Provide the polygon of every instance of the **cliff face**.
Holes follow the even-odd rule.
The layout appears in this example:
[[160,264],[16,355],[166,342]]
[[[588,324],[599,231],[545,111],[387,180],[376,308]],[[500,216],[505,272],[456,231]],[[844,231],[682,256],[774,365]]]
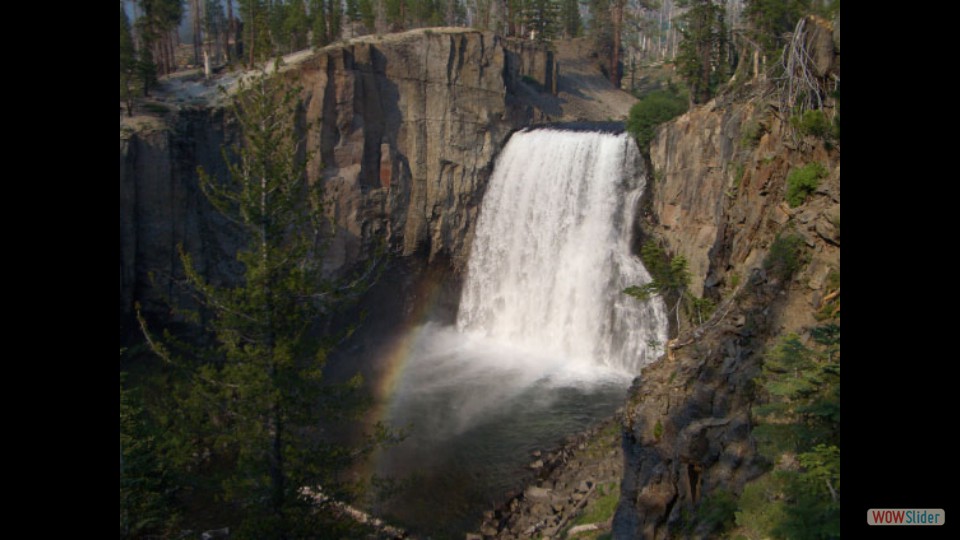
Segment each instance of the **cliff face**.
[[[776,234],[789,222],[796,225],[815,254],[834,255],[839,242],[839,232],[832,223],[839,214],[839,158],[821,146],[781,140],[785,127],[777,118],[767,114],[771,104],[760,99],[743,103],[711,103],[681,116],[660,132],[651,145],[651,161],[654,167],[653,210],[656,230],[675,254],[681,254],[689,260],[694,295],[718,292],[734,278],[758,266]],[[792,209],[784,202],[789,170],[811,162],[828,165],[828,177],[821,182],[816,195],[800,208]],[[818,290],[830,269],[816,255],[807,271],[812,290]]]
[[[669,252],[688,258],[692,292],[719,302],[715,315],[695,328],[686,328],[667,345],[665,357],[644,369],[631,390],[623,422],[624,479],[614,525],[614,538],[667,538],[679,535],[686,516],[694,516],[701,501],[723,491],[739,496],[744,484],[764,471],[751,436],[751,413],[755,397],[753,380],[760,372],[763,354],[776,336],[816,325],[813,314],[826,294],[829,274],[840,269],[840,149],[813,137],[794,137],[776,113],[776,103],[760,97],[749,99],[720,98],[691,111],[661,128],[650,149],[654,174],[652,199],[645,228],[663,240]],[[802,267],[787,280],[765,269],[764,261],[778,235],[795,235],[803,241]],[[789,171],[813,162],[821,163],[827,174],[802,205],[792,209],[785,201]],[[710,537],[712,530],[700,529],[684,532],[695,537]]]
[[188,301],[184,292],[172,284],[172,279],[183,274],[179,267],[178,244],[194,256],[199,271],[219,282],[239,273],[234,256],[238,244],[225,220],[209,206],[197,185],[197,165],[219,175],[226,174],[220,151],[221,145],[232,141],[236,135],[225,119],[221,110],[200,110],[181,111],[174,119],[138,117],[121,125],[119,170],[120,318],[131,313],[134,302],[141,302],[148,313],[163,313],[167,297],[176,303]]
[[[328,210],[338,227],[325,263],[330,272],[341,270],[368,256],[382,238],[394,255],[449,259],[456,268],[464,265],[482,195],[496,156],[513,130],[548,118],[539,110],[516,96],[523,84],[520,73],[534,73],[542,86],[556,88],[556,69],[537,49],[510,49],[494,34],[460,29],[431,29],[377,38],[369,37],[322,49],[314,54],[300,54],[284,70],[284,75],[302,86],[303,125],[311,126],[307,134],[309,180],[323,182],[328,199]],[[236,125],[212,98],[182,105],[183,97],[170,98],[172,112],[162,119],[139,118],[121,123],[120,166],[120,315],[130,312],[134,301],[142,300],[149,309],[161,309],[160,296],[178,298],[168,279],[179,275],[177,245],[182,244],[211,279],[225,281],[238,274],[233,255],[238,243],[198,191],[196,166],[224,175],[220,145],[237,141]]]

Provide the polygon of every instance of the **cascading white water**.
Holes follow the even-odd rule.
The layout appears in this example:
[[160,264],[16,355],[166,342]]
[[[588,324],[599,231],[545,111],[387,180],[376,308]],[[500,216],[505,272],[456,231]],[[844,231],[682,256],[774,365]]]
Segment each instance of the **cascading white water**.
[[389,476],[416,475],[415,487],[387,506],[387,514],[398,522],[430,535],[459,537],[476,526],[478,516],[509,489],[517,489],[532,451],[551,447],[564,436],[578,432],[622,405],[626,389],[641,367],[662,352],[668,323],[660,299],[642,302],[621,292],[628,286],[645,284],[650,278],[637,257],[629,254],[634,215],[644,183],[635,146],[625,135],[541,130],[514,134],[499,157],[482,204],[455,329],[431,323],[413,329],[394,350],[405,352],[385,418],[393,426],[412,426],[410,438],[380,456],[379,473]]
[[667,327],[665,308],[658,298],[643,303],[622,293],[626,287],[651,281],[638,258],[629,254],[634,213],[646,180],[637,172],[637,149],[626,135],[544,129],[514,134],[501,154],[483,200],[457,319],[458,328],[564,361],[584,359],[634,373],[662,353]]

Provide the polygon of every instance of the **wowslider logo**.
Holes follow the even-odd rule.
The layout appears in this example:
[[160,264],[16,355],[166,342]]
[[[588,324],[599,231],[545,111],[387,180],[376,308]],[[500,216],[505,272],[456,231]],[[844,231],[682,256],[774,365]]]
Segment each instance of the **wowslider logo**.
[[943,525],[945,521],[945,513],[943,509],[869,509],[867,512],[867,523],[870,525],[881,525],[885,526],[900,525],[915,525],[919,526],[928,525]]

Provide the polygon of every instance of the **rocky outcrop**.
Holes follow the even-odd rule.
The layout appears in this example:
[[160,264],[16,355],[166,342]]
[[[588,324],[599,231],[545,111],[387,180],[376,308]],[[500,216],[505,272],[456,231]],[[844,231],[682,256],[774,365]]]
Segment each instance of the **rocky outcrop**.
[[[323,182],[330,214],[339,227],[324,264],[331,273],[343,270],[368,256],[383,241],[393,255],[448,259],[455,268],[464,265],[483,191],[500,149],[514,130],[548,118],[535,105],[518,98],[522,65],[529,69],[544,52],[531,47],[507,49],[500,38],[490,33],[458,29],[428,29],[382,37],[368,37],[289,57],[283,74],[301,86],[303,125],[310,126],[307,136],[310,180]],[[178,300],[170,279],[180,275],[177,246],[182,245],[211,280],[227,281],[238,274],[233,255],[238,243],[197,189],[197,166],[225,175],[220,145],[237,141],[236,126],[208,88],[170,84],[172,89],[159,93],[168,114],[158,118],[142,117],[121,121],[120,168],[120,315],[129,314],[135,301],[142,301],[149,311],[159,312],[168,299]],[[543,83],[555,85],[556,70],[542,69]]]
[[130,313],[135,302],[142,302],[145,312],[157,314],[169,309],[169,303],[182,304],[189,301],[189,296],[173,282],[182,274],[179,261],[179,246],[193,255],[197,269],[218,283],[240,274],[234,255],[239,242],[224,219],[212,209],[197,186],[197,167],[201,166],[215,174],[226,174],[220,151],[221,145],[232,143],[235,132],[225,120],[222,110],[191,109],[182,111],[173,118],[137,117],[121,123],[119,173],[120,309],[121,319]]
[[[549,452],[535,451],[528,467],[536,472],[536,478],[528,483],[522,492],[514,494],[496,510],[486,512],[478,534],[468,534],[466,538],[496,538],[506,540],[525,538],[559,538],[571,534],[577,517],[591,504],[605,496],[610,497],[618,487],[622,473],[622,465],[618,426],[622,418],[618,415],[579,434],[569,437],[560,448]],[[610,516],[604,516],[602,521],[585,530],[610,530]]]
[[[661,128],[649,152],[654,173],[651,202],[647,210],[645,229],[660,239],[671,254],[685,256],[690,264],[692,292],[719,302],[715,315],[695,328],[685,328],[667,346],[667,355],[645,369],[632,387],[623,425],[624,469],[621,498],[613,526],[614,538],[669,538],[682,534],[709,538],[713,532],[689,520],[704,500],[724,492],[737,496],[745,483],[765,470],[751,439],[751,409],[754,404],[753,380],[759,373],[763,353],[777,335],[815,325],[813,314],[827,292],[828,275],[840,269],[840,159],[837,145],[811,136],[797,136],[777,114],[775,101],[755,97],[746,101],[723,97],[692,110]],[[778,235],[797,235],[803,242],[802,267],[787,279],[766,271],[764,261]],[[789,171],[813,162],[821,163],[827,173],[804,203],[793,209],[785,201]]]
[[[822,145],[782,144],[785,125],[769,113],[769,103],[756,101],[726,105],[715,101],[683,115],[661,131],[651,145],[651,159],[654,170],[653,220],[657,231],[674,253],[684,255],[690,263],[693,292],[698,295],[719,291],[758,266],[777,232],[788,222],[799,226],[798,231],[815,250],[814,264],[806,271],[816,290],[829,270],[821,259],[837,258],[839,239],[833,223],[839,215],[839,159]],[[790,170],[814,161],[829,166],[827,179],[822,181],[816,197],[800,208],[791,210],[785,202],[786,180]],[[815,239],[825,237],[833,240],[822,246]]]
[[522,39],[507,39],[505,45],[508,51],[517,57],[518,64],[518,72],[521,77],[525,77],[539,85],[540,89],[555,96],[558,92],[559,66],[556,53],[549,47],[543,44]]

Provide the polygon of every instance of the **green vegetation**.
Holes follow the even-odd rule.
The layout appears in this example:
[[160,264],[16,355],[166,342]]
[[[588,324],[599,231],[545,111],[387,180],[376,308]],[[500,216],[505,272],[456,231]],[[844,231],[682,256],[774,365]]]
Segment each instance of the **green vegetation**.
[[775,463],[774,470],[744,488],[736,515],[737,525],[751,536],[812,539],[839,538],[840,487],[840,328],[838,320],[810,330],[808,342],[795,334],[786,335],[768,352],[758,384],[765,397],[763,404],[755,407],[754,412],[758,425],[753,431],[762,454]]
[[573,525],[578,525],[585,524],[606,522],[612,518],[619,502],[620,492],[618,483],[611,483],[604,485],[602,484],[597,486],[597,491],[600,496],[586,506],[581,514],[573,521]]
[[144,410],[139,393],[124,387],[125,378],[121,373],[120,400],[120,538],[139,538],[152,534],[161,534],[169,531],[178,519],[175,497],[175,491],[168,465],[157,441],[156,428],[150,424]]
[[802,136],[811,136],[823,138],[827,137],[831,132],[831,124],[822,110],[807,110],[801,115],[795,115],[790,117],[790,125]]
[[751,148],[756,146],[765,131],[762,125],[757,120],[750,120],[743,124],[740,131],[741,135],[740,143],[743,148]]
[[709,533],[711,537],[715,537],[725,532],[733,526],[735,521],[735,512],[737,508],[737,498],[728,491],[720,489],[703,498],[692,515],[685,513],[685,519],[682,519],[682,528],[685,535],[691,535],[698,531],[700,537],[704,533]]
[[800,335],[788,334],[780,338],[765,355],[761,374],[756,380],[760,401],[752,410],[756,425],[753,432],[759,451],[773,466],[771,471],[745,486],[739,499],[736,514],[737,533],[750,538],[782,538],[815,539],[840,538],[840,330],[839,307],[840,271],[829,273],[825,289],[828,293],[822,302],[824,306],[835,304],[837,309],[820,315],[821,324]]
[[804,255],[804,239],[796,233],[781,233],[774,240],[763,263],[764,269],[773,276],[782,281],[787,281],[805,264]]
[[674,90],[672,91],[655,91],[642,98],[631,108],[626,128],[629,133],[634,136],[641,150],[645,153],[649,152],[649,146],[655,134],[656,129],[659,125],[684,113],[687,109],[687,99]]
[[595,48],[599,54],[601,70],[614,86],[620,87],[623,70],[622,58],[623,50],[623,40],[625,28],[625,15],[627,4],[626,0],[586,0],[585,4],[589,13],[588,34],[592,39]]
[[137,72],[137,62],[135,46],[132,36],[130,22],[121,2],[119,17],[119,72],[120,100],[124,103],[128,116],[132,116],[133,83]]
[[716,94],[719,87],[729,79],[732,67],[730,60],[729,30],[725,22],[725,3],[717,0],[677,0],[677,6],[688,8],[678,18],[680,24],[679,29],[682,37],[676,59],[677,71],[690,88],[692,100],[696,103],[704,103]]
[[150,102],[145,102],[142,106],[143,110],[153,114],[161,115],[162,116],[167,114],[170,112],[170,108],[162,103]]
[[[209,202],[234,225],[245,243],[236,256],[244,270],[239,283],[225,286],[208,282],[185,251],[181,255],[188,286],[202,306],[203,313],[182,312],[186,319],[201,322],[213,345],[196,349],[145,333],[153,349],[176,372],[176,379],[168,383],[161,411],[164,445],[181,475],[180,479],[198,501],[223,500],[238,538],[302,537],[339,527],[306,490],[321,490],[325,496],[349,502],[363,487],[341,476],[353,463],[392,435],[378,425],[375,434],[352,446],[330,436],[339,423],[356,421],[366,404],[358,393],[360,377],[337,383],[325,381],[322,373],[332,344],[338,339],[321,331],[342,304],[364,290],[370,280],[362,276],[348,282],[332,282],[320,274],[331,225],[323,216],[321,185],[306,183],[305,127],[297,123],[298,89],[288,86],[281,77],[262,76],[240,84],[233,110],[243,133],[243,145],[224,151],[229,177],[219,179],[199,170],[200,185]],[[143,516],[129,519],[136,524]]]
[[573,38],[581,35],[583,31],[583,23],[580,15],[579,0],[559,0],[560,8],[559,16],[561,29],[565,37]]
[[827,175],[827,170],[819,163],[813,162],[796,169],[791,170],[787,178],[787,184],[786,199],[790,207],[794,208],[804,203],[809,195],[813,193],[819,185],[819,181]]
[[676,317],[678,330],[681,322],[681,308],[691,324],[700,324],[710,316],[716,305],[712,300],[697,297],[688,291],[690,276],[685,257],[678,255],[671,259],[655,240],[649,240],[641,247],[641,259],[652,278],[651,282],[641,286],[633,286],[626,288],[623,292],[640,300],[646,300],[656,293],[662,295],[668,303],[674,303],[673,311]]
[[821,321],[833,318],[839,315],[840,309],[840,270],[832,269],[828,275],[824,289],[826,293],[823,299],[821,300],[821,304],[814,316],[818,321]]
[[524,0],[522,11],[522,19],[528,35],[532,34],[537,42],[544,42],[554,39],[560,32],[560,22],[561,5],[553,0]]
[[[655,440],[659,441],[663,434],[664,429],[662,424],[660,420],[658,419],[655,424],[653,431],[653,433]],[[671,377],[672,377],[676,374],[674,373]]]

